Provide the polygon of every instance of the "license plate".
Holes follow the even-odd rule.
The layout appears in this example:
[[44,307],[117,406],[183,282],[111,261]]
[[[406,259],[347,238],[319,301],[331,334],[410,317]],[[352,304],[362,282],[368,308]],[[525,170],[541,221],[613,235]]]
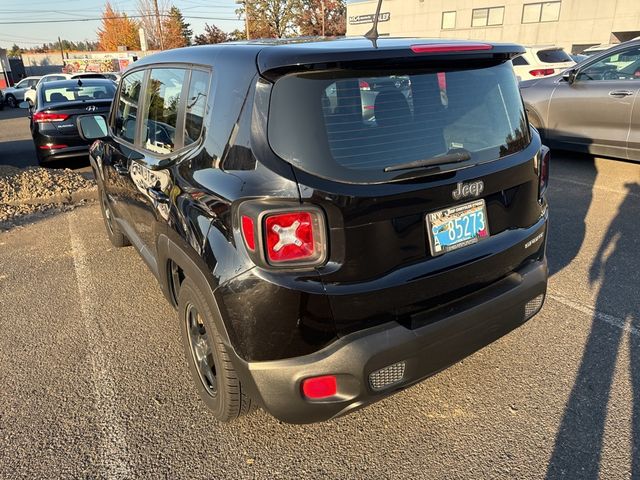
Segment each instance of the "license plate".
[[489,237],[485,203],[483,199],[427,214],[426,220],[431,252],[434,257],[475,243]]

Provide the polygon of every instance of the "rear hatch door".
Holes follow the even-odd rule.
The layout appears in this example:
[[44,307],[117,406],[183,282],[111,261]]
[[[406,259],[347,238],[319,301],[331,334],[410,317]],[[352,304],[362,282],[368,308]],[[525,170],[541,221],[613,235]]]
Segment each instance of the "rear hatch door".
[[[345,62],[342,68],[302,69],[280,65],[270,73],[275,83],[272,90],[268,129],[269,142],[274,152],[295,168],[302,199],[323,207],[329,228],[329,262],[319,270],[331,302],[338,332],[346,333],[389,320],[413,323],[420,315],[471,293],[507,275],[524,262],[540,254],[541,241],[528,250],[521,245],[542,216],[536,168],[539,137],[531,137],[512,67],[506,59],[480,53],[429,55],[426,60],[408,49],[414,55],[382,61]],[[412,161],[455,157],[458,161],[420,168],[407,167]]]

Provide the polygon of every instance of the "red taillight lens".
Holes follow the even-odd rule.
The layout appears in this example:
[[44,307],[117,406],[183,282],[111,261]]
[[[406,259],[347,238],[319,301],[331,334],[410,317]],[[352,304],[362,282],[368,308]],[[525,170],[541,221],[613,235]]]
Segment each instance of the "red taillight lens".
[[245,242],[247,246],[251,251],[255,250],[255,228],[254,220],[250,217],[246,216],[242,216],[241,221],[242,231]]
[[314,239],[314,228],[311,214],[309,212],[301,211],[300,212],[282,213],[268,216],[265,221],[265,226],[267,255],[269,262],[274,263],[304,260],[312,258],[315,256],[316,245]]
[[549,147],[543,146],[539,154],[539,165],[538,169],[539,179],[539,195],[541,198],[547,188],[549,179],[550,153]]
[[65,144],[43,144],[45,145],[40,145],[39,148],[45,150],[53,150],[66,148],[69,147]]
[[359,82],[359,86],[360,90],[370,90],[370,86],[368,82],[361,80]]
[[542,77],[552,75],[556,72],[554,69],[534,69],[529,72],[532,76],[537,77]]
[[436,44],[414,45],[411,46],[411,50],[415,53],[431,53],[460,52],[475,51],[490,50],[494,47],[488,44],[476,43],[453,43],[451,44]]
[[38,112],[33,115],[33,121],[38,122],[42,122],[49,121],[53,122],[64,121],[70,116],[66,114],[54,113]]
[[298,209],[296,207],[288,208],[266,209],[257,202],[248,202],[241,207],[240,220],[240,228],[244,242],[250,256],[256,264],[265,267],[314,267],[323,263],[327,256],[328,248],[324,213],[314,205]]
[[335,376],[331,375],[315,377],[303,380],[302,385],[302,390],[305,397],[311,399],[321,399],[334,396],[337,394],[337,380]]

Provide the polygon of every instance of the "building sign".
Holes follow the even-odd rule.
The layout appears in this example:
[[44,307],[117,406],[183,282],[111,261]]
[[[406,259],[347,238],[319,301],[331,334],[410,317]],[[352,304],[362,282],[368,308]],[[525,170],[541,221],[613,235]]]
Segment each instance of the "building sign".
[[[349,16],[349,24],[352,25],[368,24],[373,23],[374,18],[376,14],[365,14],[363,15]],[[385,22],[390,20],[390,12],[379,13],[378,22]]]

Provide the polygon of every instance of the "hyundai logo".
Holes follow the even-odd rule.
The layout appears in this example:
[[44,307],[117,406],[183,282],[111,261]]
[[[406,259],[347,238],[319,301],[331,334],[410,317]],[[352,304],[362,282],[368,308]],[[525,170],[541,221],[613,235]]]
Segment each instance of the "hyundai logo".
[[477,197],[484,191],[484,185],[483,181],[480,180],[468,183],[457,182],[457,188],[452,192],[452,196],[454,200],[459,200],[470,196]]
[[92,105],[93,106],[90,106],[86,107],[86,111],[91,112],[93,112],[97,110],[97,107]]

